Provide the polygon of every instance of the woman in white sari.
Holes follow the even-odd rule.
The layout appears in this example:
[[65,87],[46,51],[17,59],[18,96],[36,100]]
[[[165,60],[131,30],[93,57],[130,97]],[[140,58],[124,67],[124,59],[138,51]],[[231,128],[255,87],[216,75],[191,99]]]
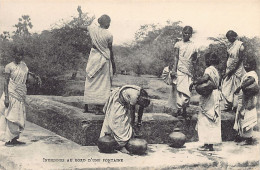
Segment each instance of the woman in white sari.
[[223,76],[222,89],[222,93],[225,100],[224,99],[225,105],[225,111],[229,111],[237,108],[238,97],[242,95],[240,94],[234,94],[235,89],[240,85],[241,80],[242,76],[246,73],[243,67],[243,53],[244,49],[243,42],[237,40],[237,33],[231,30],[226,33],[226,36],[229,42],[227,45],[228,58],[227,62],[227,66],[225,75]]
[[133,135],[133,127],[135,120],[135,106],[139,104],[138,118],[138,122],[137,126],[141,126],[141,122],[143,113],[143,109],[149,105],[150,103],[147,92],[138,86],[132,85],[126,85],[122,87],[114,90],[110,96],[104,107],[105,117],[100,135],[101,138],[106,133],[110,133],[118,143],[119,149],[123,148]]
[[115,73],[115,66],[113,52],[112,48],[113,38],[112,34],[108,30],[111,20],[108,15],[102,15],[98,20],[99,25],[92,23],[95,17],[89,18],[85,21],[81,20],[81,28],[87,29],[90,35],[92,42],[92,46],[88,60],[86,68],[86,76],[84,97],[85,107],[85,112],[88,112],[88,105],[90,104],[97,105],[99,108],[97,114],[103,111],[102,110],[103,106],[109,97],[111,89],[112,79],[113,73]]
[[198,115],[197,130],[198,132],[199,142],[203,143],[204,145],[198,149],[202,151],[213,151],[213,144],[219,143],[222,141],[221,138],[221,121],[220,100],[221,100],[220,93],[219,88],[218,90],[220,78],[218,71],[215,66],[219,64],[219,59],[217,55],[213,53],[207,53],[205,56],[205,60],[207,67],[202,78],[200,78],[190,86],[190,92],[191,90],[193,85],[198,84],[206,83],[207,81],[211,81],[208,83],[212,84],[213,89],[214,89],[210,94],[202,96],[201,94],[200,99],[200,111]]
[[24,62],[22,61],[23,57],[23,50],[20,48],[14,47],[14,61],[10,63],[5,66],[4,75],[5,75],[4,90],[3,94],[0,100],[0,140],[6,142],[5,145],[7,146],[11,146],[19,144],[25,144],[17,140],[20,134],[23,130],[25,126],[25,120],[26,116],[25,107],[25,99],[27,90],[26,87],[26,83],[28,72],[28,68]]
[[245,141],[247,145],[248,144],[253,144],[253,128],[257,123],[257,112],[256,108],[257,98],[257,92],[252,94],[253,93],[247,94],[240,89],[243,89],[251,85],[257,86],[258,91],[259,90],[257,73],[255,72],[256,68],[256,61],[253,56],[252,58],[247,59],[244,65],[245,71],[246,69],[246,73],[242,78],[241,83],[234,93],[238,93],[242,91],[243,94],[241,99],[240,97],[238,101],[238,106],[235,119],[234,128],[238,133],[238,135],[235,141],[240,142]]

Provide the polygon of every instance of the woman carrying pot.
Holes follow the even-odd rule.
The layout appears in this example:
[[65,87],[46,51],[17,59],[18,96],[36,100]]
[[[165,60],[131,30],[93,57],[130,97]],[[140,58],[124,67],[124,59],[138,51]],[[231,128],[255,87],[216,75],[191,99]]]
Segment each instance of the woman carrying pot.
[[228,41],[220,40],[212,37],[209,39],[216,41],[217,41],[225,45],[227,49],[228,57],[226,65],[226,71],[222,79],[223,79],[221,86],[222,88],[222,95],[224,99],[224,105],[225,109],[222,111],[230,111],[237,108],[238,100],[238,98],[242,95],[240,94],[234,94],[234,91],[239,87],[241,80],[241,79],[245,73],[245,71],[243,65],[243,55],[244,49],[243,42],[239,41],[237,37],[238,37],[238,34],[232,30],[230,30],[226,33],[226,37]]

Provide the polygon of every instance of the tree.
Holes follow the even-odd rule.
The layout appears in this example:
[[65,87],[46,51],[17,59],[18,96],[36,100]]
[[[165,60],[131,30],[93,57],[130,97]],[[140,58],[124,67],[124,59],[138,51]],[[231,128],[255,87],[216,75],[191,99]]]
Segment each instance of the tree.
[[66,65],[68,70],[74,71],[73,72],[71,78],[71,79],[75,79],[77,74],[77,72],[80,68],[85,67],[85,62],[87,59],[90,52],[90,50],[92,46],[91,40],[89,35],[88,32],[84,31],[78,27],[78,21],[80,17],[81,19],[82,12],[80,6],[77,8],[78,14],[78,16],[73,18],[71,21],[67,22],[63,22],[60,27],[52,29],[52,35],[53,39],[57,40],[58,49],[63,49],[63,52],[61,64]]
[[6,41],[10,40],[11,37],[9,32],[7,31],[3,31],[3,32],[0,36],[0,38],[1,40],[5,41],[8,40]]
[[[130,51],[128,55],[121,54],[125,60],[128,64],[127,68],[124,69],[132,70],[138,74],[152,74],[158,76],[160,76],[164,67],[168,65],[169,63],[174,61],[173,50],[174,44],[181,38],[181,34],[182,28],[179,24],[181,22],[172,22],[168,21],[165,27],[161,27],[163,26],[153,24],[141,26],[139,30],[135,33],[135,42],[129,47]],[[120,69],[123,66],[119,64],[118,68]]]
[[31,20],[29,16],[30,15],[22,15],[22,17],[17,20],[19,20],[18,24],[13,25],[16,27],[15,35],[23,36],[27,36],[30,35],[29,29],[32,29],[33,25],[32,26]]

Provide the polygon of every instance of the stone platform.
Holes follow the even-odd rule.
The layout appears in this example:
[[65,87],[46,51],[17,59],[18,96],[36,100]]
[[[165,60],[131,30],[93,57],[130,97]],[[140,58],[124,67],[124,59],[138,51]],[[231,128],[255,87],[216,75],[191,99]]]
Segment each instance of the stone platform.
[[[28,169],[35,170],[66,169],[210,169],[214,170],[225,169],[259,169],[260,152],[259,148],[259,144],[250,145],[237,144],[233,142],[223,142],[222,144],[215,147],[216,151],[210,152],[206,152],[198,151],[197,148],[201,144],[194,142],[186,143],[183,148],[176,149],[164,144],[149,144],[148,149],[146,154],[141,156],[124,154],[120,152],[109,154],[99,153],[97,146],[82,146],[34,124],[26,122],[26,127],[20,138],[21,141],[26,142],[25,145],[10,147],[6,147],[3,142],[0,142],[0,170],[23,170]],[[260,139],[260,133],[256,131],[254,135],[258,142]]]
[[[104,115],[96,115],[92,113],[83,113],[82,108],[73,106],[82,104],[82,97],[76,96],[69,97],[51,96],[28,96],[27,101],[28,104],[27,109],[27,120],[58,134],[58,135],[62,136],[79,144],[86,146],[94,146],[98,140],[104,118]],[[167,101],[159,100],[152,100],[151,105],[145,110],[150,113],[144,113],[143,118],[143,125],[141,128],[142,138],[146,139],[151,144],[167,144],[169,135],[175,127],[181,125],[186,136],[188,142],[197,141],[197,133],[195,130],[196,123],[197,121],[196,114],[198,107],[194,105],[187,110],[192,116],[191,122],[180,121],[170,113],[167,113]],[[225,141],[232,140],[235,134],[232,127],[234,120],[234,116],[229,113],[222,114],[222,139]]]

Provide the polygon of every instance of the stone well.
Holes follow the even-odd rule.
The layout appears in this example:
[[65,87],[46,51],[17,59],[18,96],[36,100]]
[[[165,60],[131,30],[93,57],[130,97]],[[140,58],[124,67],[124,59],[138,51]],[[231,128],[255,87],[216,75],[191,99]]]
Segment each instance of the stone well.
[[[27,120],[58,134],[79,144],[84,145],[96,145],[97,140],[99,137],[102,125],[104,119],[104,115],[96,115],[92,113],[83,113],[83,107],[82,97],[76,96],[67,97],[55,96],[31,96],[33,95],[27,97]],[[194,105],[189,108],[188,111],[192,116],[191,122],[180,120],[173,116],[175,112],[166,107],[166,101],[160,100],[152,100],[151,105],[146,110],[143,116],[143,125],[141,129],[142,138],[146,139],[148,143],[153,144],[167,143],[168,139],[168,135],[172,132],[175,127],[181,125],[188,141],[197,141],[197,134],[195,130],[196,122],[197,121],[196,114],[198,107]],[[234,120],[234,116],[229,113],[225,113],[222,117],[222,136],[223,140],[232,140],[235,134],[232,128]]]

